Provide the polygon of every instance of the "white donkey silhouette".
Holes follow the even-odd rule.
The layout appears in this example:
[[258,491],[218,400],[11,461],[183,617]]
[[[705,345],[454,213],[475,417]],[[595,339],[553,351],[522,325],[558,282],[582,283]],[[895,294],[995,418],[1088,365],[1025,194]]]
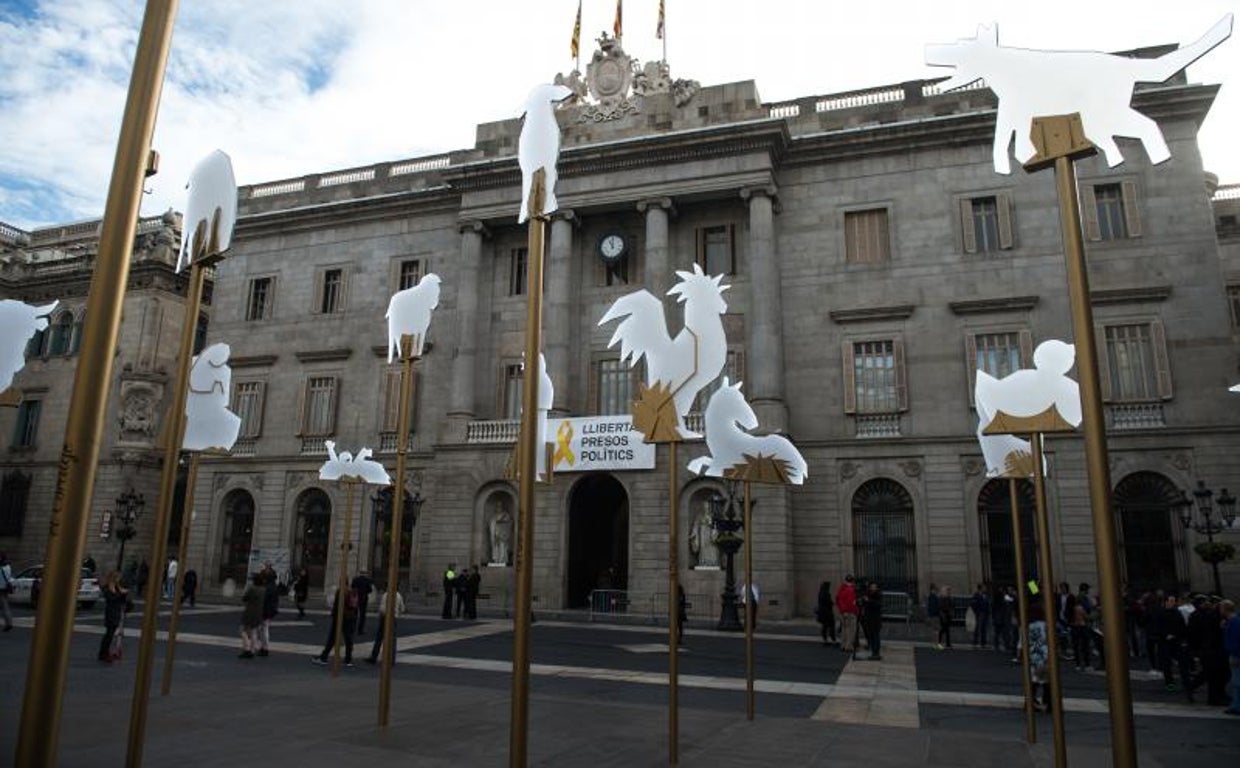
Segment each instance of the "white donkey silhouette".
[[1154,59],[1138,59],[1096,52],[1076,51],[1041,51],[998,46],[997,27],[979,26],[977,37],[950,44],[926,46],[926,64],[955,67],[957,71],[939,86],[944,91],[954,90],[982,78],[998,98],[998,113],[993,148],[993,162],[996,173],[1010,174],[1008,146],[1014,132],[1016,137],[1015,156],[1023,165],[1037,154],[1029,134],[1033,118],[1079,113],[1086,137],[1102,151],[1109,166],[1114,167],[1124,160],[1114,139],[1115,135],[1139,139],[1153,164],[1164,162],[1171,155],[1158,124],[1130,107],[1133,86],[1138,82],[1163,82],[1230,37],[1233,15],[1227,14],[1198,41]]
[[535,87],[527,97],[523,109],[525,119],[518,143],[518,158],[522,176],[522,201],[517,223],[524,223],[528,218],[529,198],[534,174],[540,167],[546,170],[546,194],[543,208],[537,215],[546,215],[554,212],[558,207],[554,192],[557,179],[557,164],[560,142],[560,130],[555,115],[555,105],[573,95],[572,91],[564,85],[541,84]]

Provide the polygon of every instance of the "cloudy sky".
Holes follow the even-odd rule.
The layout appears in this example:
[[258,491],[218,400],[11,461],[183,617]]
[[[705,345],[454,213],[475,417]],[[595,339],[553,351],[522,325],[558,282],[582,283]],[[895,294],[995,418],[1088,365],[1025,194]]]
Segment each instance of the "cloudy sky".
[[[162,160],[160,174],[150,180],[143,208],[145,216],[183,205],[183,183],[196,160],[218,146],[232,155],[239,183],[252,183],[472,146],[475,124],[512,116],[531,85],[572,67],[568,47],[578,0],[182,0],[155,138]],[[667,49],[673,76],[697,79],[705,85],[752,79],[767,102],[947,74],[923,64],[923,44],[971,36],[978,22],[999,22],[1001,43],[1019,47],[1116,50],[1169,42],[1190,43],[1236,5],[1235,0],[1093,3],[1059,0],[1026,3],[971,0],[887,0],[850,4],[812,0],[667,0]],[[26,228],[101,216],[144,3],[133,0],[0,0],[0,220]],[[1191,81],[1224,84],[1200,137],[1206,166],[1227,181],[1240,182],[1240,145],[1227,139],[1240,131],[1240,33],[1190,69]],[[628,0],[624,4],[625,50],[643,61],[661,56],[654,34],[658,0]],[[584,0],[582,52],[587,59],[600,30],[611,28],[616,0]]]

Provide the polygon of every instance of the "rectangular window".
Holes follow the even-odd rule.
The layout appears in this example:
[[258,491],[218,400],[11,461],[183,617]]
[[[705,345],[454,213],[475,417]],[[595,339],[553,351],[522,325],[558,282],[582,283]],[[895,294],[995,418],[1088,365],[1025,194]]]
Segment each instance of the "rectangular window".
[[1004,193],[994,195],[965,198],[960,201],[961,227],[964,251],[968,253],[986,253],[1013,248],[1013,232],[1010,195]]
[[635,396],[633,373],[629,366],[618,359],[598,360],[596,367],[598,400],[596,412],[600,415],[625,415],[631,412],[632,402]]
[[855,412],[860,414],[891,413],[899,411],[899,404],[894,345],[892,340],[857,342],[853,344],[853,368],[855,403]]
[[41,409],[41,400],[23,400],[18,407],[16,426],[13,439],[13,447],[33,447],[37,438],[38,426]]
[[722,379],[725,375],[731,384],[744,380],[744,354],[742,350],[728,349],[724,368],[719,377],[704,387],[698,394],[691,411],[704,412],[712,395],[722,386]]
[[1137,203],[1137,189],[1135,181],[1128,180],[1118,182],[1095,184],[1082,184],[1080,188],[1081,198],[1080,208],[1085,236],[1090,241],[1113,241],[1142,236],[1142,226]]
[[31,476],[17,471],[13,471],[5,475],[0,485],[0,537],[20,537],[22,533],[32,480]]
[[878,263],[890,261],[890,252],[888,212],[886,208],[867,210],[846,212],[844,216],[845,230],[845,246],[847,262],[851,264]]
[[525,246],[511,249],[509,257],[509,267],[508,296],[517,296],[526,294],[528,250]]
[[1226,289],[1231,322],[1231,328],[1234,330],[1240,330],[1240,285],[1229,285]]
[[1124,205],[1120,184],[1103,184],[1094,186],[1095,202],[1098,220],[1099,231],[1101,240],[1114,240],[1123,239],[1128,236],[1125,224]]
[[274,301],[274,277],[263,277],[250,280],[249,295],[245,319],[249,321],[265,320],[271,318]]
[[[381,376],[381,399],[382,407],[380,427],[381,432],[394,433],[398,431],[399,421],[399,404],[401,381],[401,368],[393,366],[385,366]],[[413,370],[411,374],[412,380],[410,388],[410,411],[409,432],[413,432],[416,421],[417,389],[418,380],[417,371]]]
[[973,405],[976,380],[975,371],[983,371],[996,378],[1002,378],[1024,367],[1031,365],[1032,347],[1032,336],[1029,330],[994,332],[970,334],[966,336],[966,350],[969,368],[969,403]]
[[422,276],[421,269],[421,262],[418,260],[402,260],[399,265],[398,284],[397,290],[405,290],[415,286],[420,280]]
[[340,268],[324,270],[321,278],[322,284],[320,294],[320,312],[326,314],[336,313],[342,311],[344,307],[344,271]]
[[252,439],[260,436],[262,428],[264,401],[265,383],[261,381],[247,381],[235,383],[231,409],[241,420],[241,424],[238,437],[242,439]]
[[334,435],[337,402],[338,378],[330,376],[309,377],[306,384],[302,421],[302,435],[308,437],[322,437]]
[[730,225],[717,225],[699,228],[698,235],[697,262],[708,275],[731,274],[736,274],[734,227]]
[[1150,323],[1105,326],[1105,337],[1110,396],[1113,401],[1152,401],[1160,398],[1159,381],[1159,368],[1156,358]]
[[523,366],[519,364],[509,364],[504,366],[504,373],[502,395],[503,399],[502,406],[502,418],[509,420],[515,420],[520,419],[522,406],[523,376]]

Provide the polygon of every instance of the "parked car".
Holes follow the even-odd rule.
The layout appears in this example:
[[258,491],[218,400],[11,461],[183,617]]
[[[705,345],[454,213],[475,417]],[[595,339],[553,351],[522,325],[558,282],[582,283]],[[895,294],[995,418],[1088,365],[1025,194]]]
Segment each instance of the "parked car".
[[[40,564],[26,568],[13,577],[13,591],[9,598],[11,603],[29,603],[33,608],[37,606],[44,565]],[[102,596],[97,577],[87,569],[83,568],[80,571],[81,579],[78,591],[78,604],[87,609],[91,609]]]

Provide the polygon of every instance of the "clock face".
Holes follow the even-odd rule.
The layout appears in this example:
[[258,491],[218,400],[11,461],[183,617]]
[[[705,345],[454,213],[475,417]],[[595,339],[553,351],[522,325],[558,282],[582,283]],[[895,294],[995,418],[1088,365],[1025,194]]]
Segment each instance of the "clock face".
[[599,243],[599,252],[601,257],[606,261],[612,262],[618,260],[623,256],[625,249],[625,242],[622,236],[617,234],[610,234],[603,237]]

